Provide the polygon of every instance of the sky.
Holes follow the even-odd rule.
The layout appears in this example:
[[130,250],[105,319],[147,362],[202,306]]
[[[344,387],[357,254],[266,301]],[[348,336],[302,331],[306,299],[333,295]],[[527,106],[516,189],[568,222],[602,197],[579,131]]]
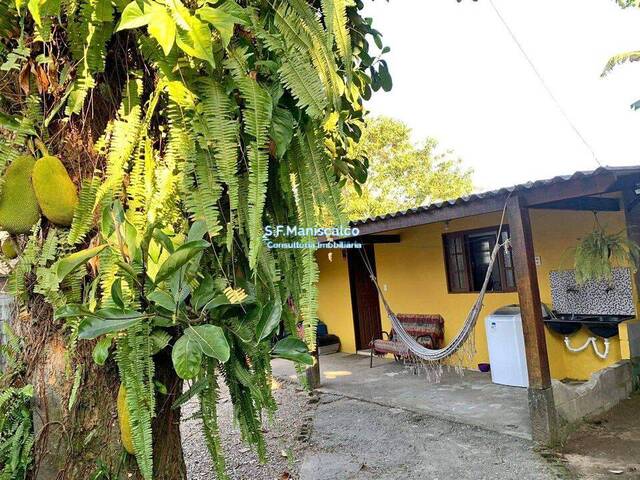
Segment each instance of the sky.
[[[387,56],[394,83],[391,93],[378,92],[367,105],[373,115],[387,115],[404,121],[413,129],[414,141],[434,136],[442,150],[453,149],[463,160],[465,166],[473,168],[475,189],[480,191],[599,167],[593,155],[572,129],[543,87],[487,0],[462,0],[367,0],[364,15],[374,17],[374,27],[383,33],[385,42],[392,50]],[[605,78],[599,76],[608,59],[614,54],[640,48],[640,9],[621,10],[613,0],[492,0],[572,121],[595,152],[601,165],[640,165],[640,112],[630,110],[630,104],[640,99],[640,63],[620,66]]]

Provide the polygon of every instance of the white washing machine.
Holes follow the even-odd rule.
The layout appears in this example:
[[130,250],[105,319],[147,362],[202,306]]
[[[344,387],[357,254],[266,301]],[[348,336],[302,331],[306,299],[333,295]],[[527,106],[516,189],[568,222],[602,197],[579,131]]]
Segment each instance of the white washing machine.
[[493,383],[511,386],[528,387],[528,373],[522,324],[520,309],[518,305],[510,305],[501,308],[486,317],[485,322],[492,378]]

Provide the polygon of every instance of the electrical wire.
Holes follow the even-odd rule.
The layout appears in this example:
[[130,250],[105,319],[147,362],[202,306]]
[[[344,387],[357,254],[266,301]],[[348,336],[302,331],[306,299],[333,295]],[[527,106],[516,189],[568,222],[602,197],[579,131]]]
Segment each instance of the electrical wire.
[[541,84],[547,93],[569,125],[584,145],[591,153],[594,160],[601,168],[602,164],[599,160],[593,148],[581,133],[559,101],[532,60],[529,56],[511,28],[492,0],[488,0],[489,3],[514,42],[533,71]]

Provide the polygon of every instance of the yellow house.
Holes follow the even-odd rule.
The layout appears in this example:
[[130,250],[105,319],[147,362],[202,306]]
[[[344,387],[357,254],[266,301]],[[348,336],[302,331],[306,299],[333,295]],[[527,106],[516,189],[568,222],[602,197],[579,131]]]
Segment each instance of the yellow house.
[[[388,317],[380,304],[378,295],[363,266],[362,252],[371,260],[384,295],[395,313],[441,314],[445,323],[445,344],[457,335],[480,289],[503,210],[506,205],[505,236],[511,237],[511,247],[500,254],[474,335],[477,352],[465,367],[475,369],[479,363],[490,363],[484,318],[499,308],[520,303],[529,376],[530,394],[544,397],[553,379],[587,380],[596,372],[632,356],[635,346],[629,325],[636,320],[624,320],[610,339],[605,359],[605,340],[584,327],[567,338],[544,325],[540,302],[555,308],[550,279],[551,273],[572,269],[571,248],[594,228],[595,219],[610,232],[623,232],[640,244],[640,167],[599,168],[601,169],[512,187],[355,222],[363,249],[320,249],[317,254],[320,269],[319,290],[319,317],[340,340],[342,352],[369,350],[370,341],[391,329]],[[634,317],[638,301],[635,274],[627,274],[630,308]],[[579,352],[571,351],[583,346],[589,337],[595,337],[593,344]]]

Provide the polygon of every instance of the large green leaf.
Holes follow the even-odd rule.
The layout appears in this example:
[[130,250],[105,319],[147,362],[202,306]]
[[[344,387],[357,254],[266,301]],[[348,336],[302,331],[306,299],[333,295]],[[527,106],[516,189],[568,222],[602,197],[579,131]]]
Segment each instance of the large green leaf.
[[62,282],[66,276],[82,265],[86,263],[105,249],[107,245],[100,245],[100,246],[83,250],[72,254],[64,258],[57,261],[54,266],[57,276],[58,282]]
[[57,320],[62,319],[83,317],[94,316],[96,315],[90,310],[82,305],[74,304],[68,304],[59,308],[55,311],[54,318]]
[[271,128],[271,134],[276,146],[276,155],[278,158],[282,158],[286,152],[290,144],[294,134],[294,127],[295,121],[291,111],[278,107],[273,110],[273,122]]
[[94,339],[104,334],[116,332],[124,330],[142,321],[145,316],[138,311],[114,309],[109,308],[97,311],[91,316],[84,319],[80,324],[78,330],[78,338],[85,340]]
[[200,326],[190,327],[185,331],[185,335],[197,342],[204,354],[209,357],[215,358],[224,363],[229,359],[230,353],[230,348],[223,331],[220,327],[212,325],[198,325]]
[[265,306],[262,311],[261,317],[256,328],[256,337],[258,341],[260,341],[270,336],[279,324],[282,316],[282,304],[278,298]]
[[289,360],[309,365],[313,365],[314,361],[313,357],[309,353],[306,343],[298,338],[291,336],[289,336],[277,342],[271,352],[272,356]]
[[212,45],[212,36],[208,25],[190,13],[179,0],[169,0],[168,3],[171,9],[172,15],[179,28],[177,32],[176,43],[178,47],[190,56],[208,61],[213,66],[215,66]]
[[231,14],[226,12],[219,8],[204,6],[197,10],[197,16],[211,24],[219,33],[224,47],[226,48],[229,44],[234,32],[235,24],[240,24],[244,23],[242,19],[238,18]]
[[98,341],[95,346],[93,350],[92,355],[94,362],[99,365],[103,365],[105,364],[109,354],[109,349],[112,343],[112,338],[109,336],[105,336]]
[[164,5],[161,5],[155,2],[149,2],[145,4],[145,14],[150,15],[150,20],[148,26],[148,32],[160,45],[165,55],[169,55],[174,45],[176,34],[176,23]]
[[187,335],[183,335],[176,342],[173,347],[172,354],[172,359],[175,370],[179,377],[183,379],[192,379],[196,377],[200,371],[203,356],[202,351],[198,343],[191,337]]
[[126,6],[122,13],[121,18],[116,31],[121,31],[121,30],[138,28],[148,24],[152,16],[148,13],[143,12],[136,0],[134,0]]
[[210,244],[203,240],[198,240],[183,244],[170,255],[161,266],[156,276],[155,281],[156,284],[166,280],[187,263],[199,253],[210,246]]

